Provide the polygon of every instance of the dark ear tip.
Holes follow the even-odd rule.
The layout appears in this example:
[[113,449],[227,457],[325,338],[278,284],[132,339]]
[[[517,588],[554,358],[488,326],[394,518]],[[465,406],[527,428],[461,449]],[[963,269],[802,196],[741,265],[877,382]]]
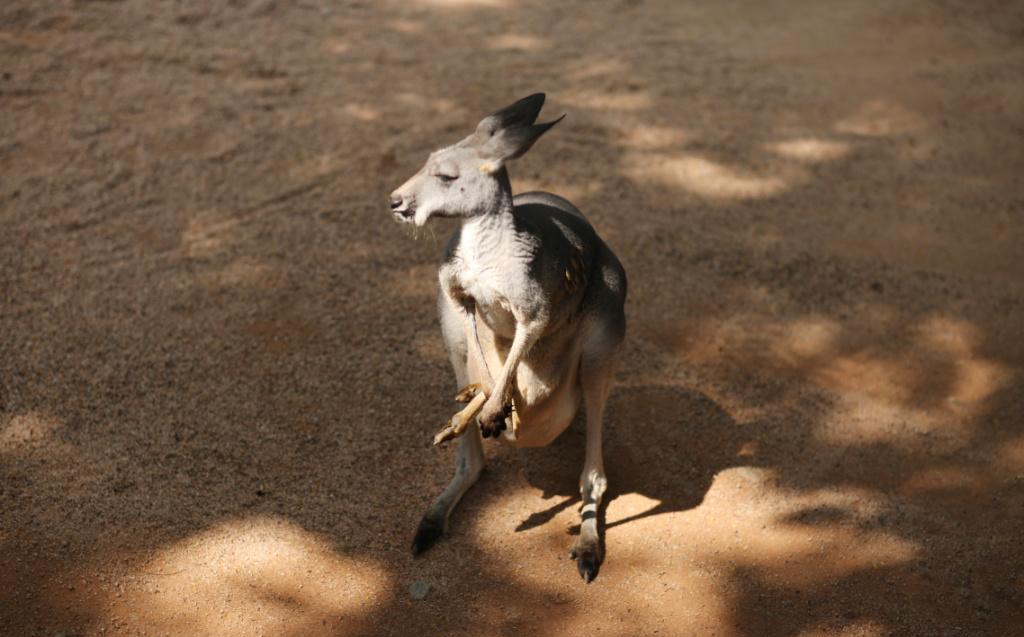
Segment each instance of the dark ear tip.
[[545,132],[560,122],[566,117],[566,113],[563,113],[562,115],[552,121],[536,125],[536,127],[541,128],[541,132]]
[[524,105],[528,105],[531,110],[538,114],[545,102],[546,98],[546,94],[542,92],[538,92],[521,99],[519,103]]

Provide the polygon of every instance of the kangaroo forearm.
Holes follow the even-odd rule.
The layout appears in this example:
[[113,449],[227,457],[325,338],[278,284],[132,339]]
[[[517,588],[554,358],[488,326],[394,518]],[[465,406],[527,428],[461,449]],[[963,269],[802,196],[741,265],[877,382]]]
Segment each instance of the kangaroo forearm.
[[483,351],[480,341],[476,321],[475,312],[467,314],[467,351],[469,356],[476,357],[475,363],[483,377],[480,379],[485,386],[487,391],[493,391],[494,384],[494,380],[490,373]]
[[543,327],[538,325],[530,325],[526,326],[519,324],[517,328],[508,355],[492,390],[492,394],[503,403],[507,402],[511,392],[512,382],[515,372],[525,355],[536,341]]

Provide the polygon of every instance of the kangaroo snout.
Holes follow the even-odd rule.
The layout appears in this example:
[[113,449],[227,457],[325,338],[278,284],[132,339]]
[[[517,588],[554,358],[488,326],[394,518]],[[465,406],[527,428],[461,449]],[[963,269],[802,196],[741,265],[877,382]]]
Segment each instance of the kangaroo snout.
[[390,195],[389,203],[391,210],[396,219],[405,222],[412,221],[416,210],[414,201],[412,197],[405,197],[397,190]]

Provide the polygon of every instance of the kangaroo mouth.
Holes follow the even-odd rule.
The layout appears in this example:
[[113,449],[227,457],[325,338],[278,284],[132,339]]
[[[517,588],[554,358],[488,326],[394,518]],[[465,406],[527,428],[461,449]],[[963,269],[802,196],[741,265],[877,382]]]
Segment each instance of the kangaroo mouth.
[[415,206],[410,206],[403,210],[397,210],[392,213],[396,221],[407,223],[412,222],[415,215],[416,210]]

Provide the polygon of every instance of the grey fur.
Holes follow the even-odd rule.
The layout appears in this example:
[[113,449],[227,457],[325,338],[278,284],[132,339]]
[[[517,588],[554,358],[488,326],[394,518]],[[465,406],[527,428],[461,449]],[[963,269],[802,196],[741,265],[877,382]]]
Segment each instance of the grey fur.
[[478,427],[461,436],[455,477],[426,513],[412,545],[415,554],[427,549],[441,534],[457,501],[476,480],[484,464],[480,432],[516,446],[542,446],[550,442],[567,427],[582,401],[587,413],[586,459],[580,482],[582,499],[581,532],[572,552],[584,581],[593,579],[604,556],[595,520],[606,485],[601,448],[601,431],[605,401],[610,390],[625,330],[626,275],[619,261],[580,211],[565,199],[549,193],[531,192],[513,197],[505,163],[521,156],[555,123],[535,124],[545,97],[536,93],[481,120],[474,133],[455,145],[433,152],[422,169],[391,195],[391,206],[397,220],[422,226],[433,217],[459,217],[461,224],[448,241],[439,271],[441,290],[438,301],[443,334],[459,387],[478,382],[489,396],[478,417]]

